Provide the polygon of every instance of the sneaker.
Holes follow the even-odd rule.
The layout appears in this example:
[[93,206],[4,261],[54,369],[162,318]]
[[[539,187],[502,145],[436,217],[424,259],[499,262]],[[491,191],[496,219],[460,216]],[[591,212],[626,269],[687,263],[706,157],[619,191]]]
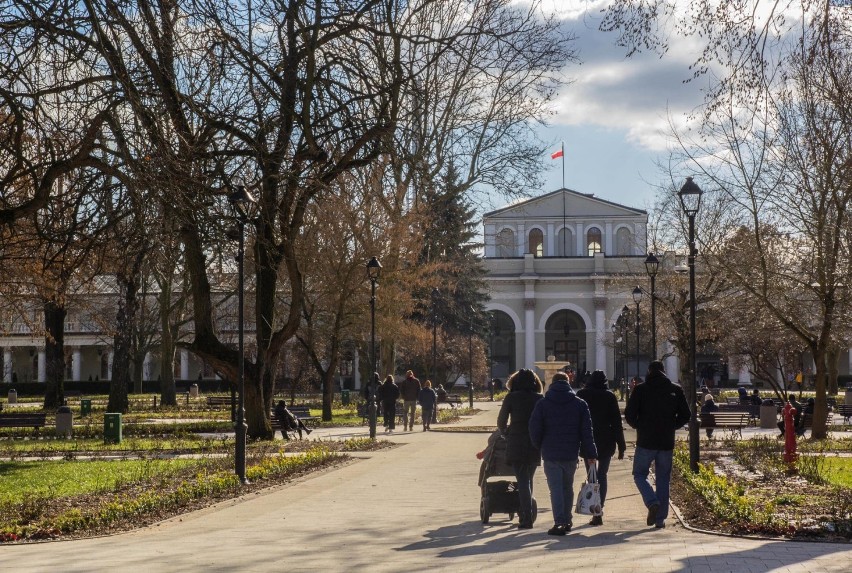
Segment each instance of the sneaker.
[[589,525],[594,526],[599,526],[603,525],[602,516],[593,516],[589,523]]
[[649,526],[655,525],[657,520],[656,519],[657,514],[659,509],[659,504],[651,504],[648,508],[646,523]]
[[570,530],[570,526],[561,525],[557,524],[547,531],[547,535],[559,536],[563,536]]
[[663,522],[659,523],[656,523],[655,526],[656,529],[662,529],[666,527],[665,523]]

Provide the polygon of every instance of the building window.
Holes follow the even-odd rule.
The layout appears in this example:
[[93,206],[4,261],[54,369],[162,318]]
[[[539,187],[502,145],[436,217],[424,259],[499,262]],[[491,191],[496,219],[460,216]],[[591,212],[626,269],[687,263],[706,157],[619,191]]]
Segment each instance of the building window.
[[529,238],[528,242],[529,246],[528,253],[532,254],[536,257],[543,257],[543,232],[539,229],[532,229],[529,234]]
[[563,257],[568,256],[572,256],[574,252],[573,243],[573,234],[570,229],[564,228],[559,230],[557,237],[557,243],[556,247],[557,255]]
[[631,247],[633,243],[633,239],[632,234],[629,229],[622,227],[616,233],[616,255],[621,256],[627,256],[631,254]]
[[602,252],[602,234],[599,228],[593,227],[587,231],[587,250],[588,256],[592,256],[596,253]]
[[497,257],[511,257],[515,256],[514,247],[514,234],[512,230],[507,228],[505,228],[499,232],[496,237],[496,245]]

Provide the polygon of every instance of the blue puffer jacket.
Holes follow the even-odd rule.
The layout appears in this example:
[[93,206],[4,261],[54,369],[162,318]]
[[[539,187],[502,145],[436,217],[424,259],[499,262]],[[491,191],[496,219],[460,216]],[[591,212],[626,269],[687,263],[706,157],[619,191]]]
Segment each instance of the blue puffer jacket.
[[541,450],[542,458],[546,461],[571,461],[578,460],[581,442],[588,457],[597,459],[597,451],[594,441],[591,417],[587,403],[578,397],[567,382],[557,381],[550,386],[543,400],[539,400],[534,409],[529,424],[530,437],[534,446]]

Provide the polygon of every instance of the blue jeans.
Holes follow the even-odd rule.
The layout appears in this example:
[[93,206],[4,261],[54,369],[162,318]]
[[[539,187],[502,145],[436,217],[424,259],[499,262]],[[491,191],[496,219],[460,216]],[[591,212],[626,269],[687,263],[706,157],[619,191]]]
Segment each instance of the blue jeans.
[[[637,446],[634,454],[633,473],[634,481],[647,508],[657,504],[659,508],[657,513],[656,524],[663,524],[668,514],[669,496],[673,454],[672,450],[652,450]],[[652,461],[655,467],[656,490],[650,483],[648,477]]]
[[[607,476],[612,457],[610,456],[597,459],[597,480],[599,484],[599,488],[601,501],[601,507],[603,507],[605,503],[607,491],[607,482],[608,484]],[[588,471],[589,464],[585,463],[587,473]]]
[[550,461],[544,460],[543,467],[549,488],[552,509],[555,525],[572,525],[572,512],[574,501],[573,481],[579,460],[565,461]]
[[533,487],[532,483],[534,474],[536,469],[536,465],[522,464],[513,464],[513,468],[516,478],[519,495],[519,510],[518,514],[520,523],[532,523],[532,493]]

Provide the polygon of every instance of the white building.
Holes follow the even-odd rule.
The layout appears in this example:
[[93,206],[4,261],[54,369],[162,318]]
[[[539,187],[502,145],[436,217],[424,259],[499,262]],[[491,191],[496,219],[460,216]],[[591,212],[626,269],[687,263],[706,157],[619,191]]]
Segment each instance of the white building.
[[[485,265],[491,300],[486,309],[492,313],[492,334],[489,342],[492,361],[492,377],[504,379],[518,368],[535,368],[535,363],[553,356],[557,362],[571,361],[580,370],[604,370],[612,380],[624,372],[617,372],[613,327],[626,304],[633,305],[632,290],[638,284],[645,287],[649,281],[645,268],[648,217],[647,212],[567,189],[559,190],[484,214]],[[650,353],[647,349],[643,359],[643,373]],[[676,368],[676,362],[667,366]]]

